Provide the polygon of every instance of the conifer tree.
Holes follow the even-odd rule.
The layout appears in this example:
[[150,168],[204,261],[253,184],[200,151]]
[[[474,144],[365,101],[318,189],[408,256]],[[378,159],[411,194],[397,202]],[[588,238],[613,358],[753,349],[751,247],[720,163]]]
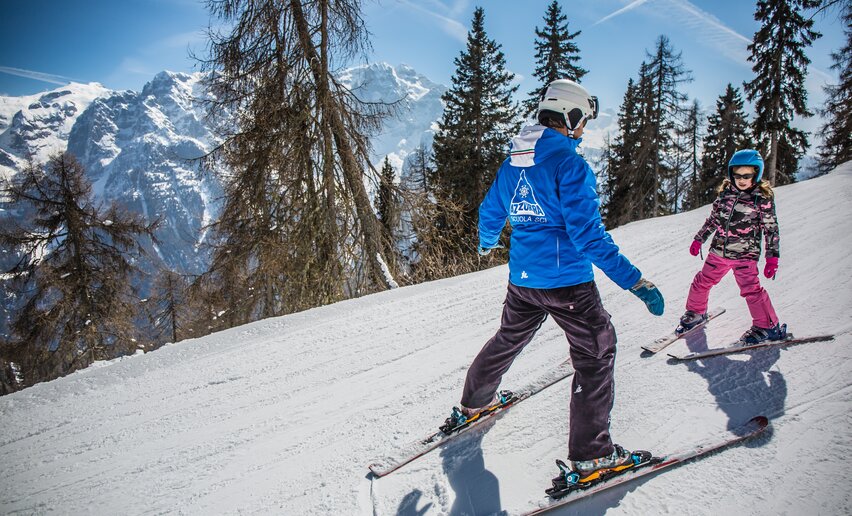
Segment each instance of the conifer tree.
[[724,94],[717,99],[715,112],[708,117],[707,133],[703,141],[704,148],[698,180],[692,184],[689,195],[688,206],[693,209],[713,201],[716,196],[716,189],[727,173],[727,164],[732,156],[737,150],[754,147],[750,128],[744,109],[744,103],[739,90],[728,83]]
[[684,113],[684,124],[677,130],[676,155],[674,168],[675,172],[672,196],[672,211],[677,214],[688,201],[688,193],[693,185],[698,181],[700,165],[699,150],[701,143],[701,135],[703,115],[698,101],[694,100]]
[[388,264],[395,275],[399,270],[399,250],[397,244],[400,226],[401,208],[399,189],[395,180],[395,171],[387,156],[384,161],[380,176],[376,207],[383,230],[383,254],[389,260]]
[[852,159],[852,3],[847,2],[842,18],[845,24],[846,43],[844,47],[831,55],[834,62],[831,68],[839,72],[839,83],[835,85],[828,85],[823,88],[827,96],[824,106],[819,112],[827,121],[822,128],[823,142],[819,149],[818,160],[818,170],[823,173],[827,173],[839,165]]
[[637,180],[637,171],[633,164],[632,151],[637,145],[636,139],[639,132],[639,112],[638,85],[630,77],[618,114],[619,132],[607,153],[609,157],[606,167],[607,177],[605,189],[607,200],[603,207],[607,227],[611,229],[631,220],[635,198],[631,195],[631,191]]
[[675,54],[667,37],[659,36],[654,54],[648,53],[649,61],[641,63],[638,81],[629,82],[619,114],[620,132],[613,147],[607,189],[611,196],[609,204],[606,208],[608,227],[615,227],[632,221],[670,213],[674,206],[671,192],[675,191],[676,164],[678,159],[678,133],[682,132],[685,95],[677,87],[682,83],[691,80],[689,72],[682,66],[680,53]]
[[427,194],[430,190],[429,178],[433,173],[432,163],[433,159],[431,149],[422,143],[412,151],[411,157],[407,160],[407,171],[405,185],[406,190],[411,191],[416,191],[420,193]]
[[399,202],[397,188],[395,184],[395,171],[388,158],[386,157],[381,171],[377,201],[377,210],[382,225],[386,234],[392,238],[399,220]]
[[173,271],[162,271],[154,281],[152,295],[147,302],[150,312],[149,316],[155,333],[155,342],[157,346],[167,342],[173,343],[186,338],[194,336],[188,324],[190,307],[189,300],[189,283],[185,277]]
[[688,97],[678,89],[681,83],[691,81],[690,72],[683,67],[680,53],[675,53],[667,37],[660,35],[653,54],[648,53],[647,75],[649,79],[648,122],[653,129],[651,140],[641,142],[652,149],[651,162],[651,181],[644,193],[653,199],[649,216],[653,217],[670,213],[671,201],[668,197],[669,184],[674,183],[677,172],[673,166],[677,150],[676,139],[684,103]]
[[[433,194],[437,197],[440,208],[437,224],[456,236],[439,254],[449,261],[469,262],[470,267],[476,267],[476,258],[470,256],[476,245],[478,207],[506,155],[510,138],[519,129],[518,108],[512,97],[518,87],[511,84],[515,75],[506,70],[505,58],[500,45],[487,36],[484,26],[484,9],[476,8],[468,35],[466,48],[454,61],[456,68],[450,89],[442,97],[445,108],[433,146],[435,169],[430,181]],[[447,211],[460,211],[457,217]]]
[[220,217],[213,226],[215,251],[208,277],[195,282],[209,298],[226,303],[212,312],[225,316],[229,325],[287,313],[390,287],[383,269],[381,227],[364,183],[377,180],[369,166],[369,133],[377,129],[387,106],[363,102],[336,79],[336,68],[364,53],[369,43],[358,0],[319,0],[311,3],[298,0],[208,0],[210,13],[230,28],[224,32],[210,32],[210,56],[202,65],[210,72],[210,89],[215,99],[209,110],[214,119],[220,120],[226,139],[213,155],[225,163],[225,201]]
[[758,0],[754,17],[762,24],[748,48],[751,53],[748,60],[753,63],[754,79],[745,84],[746,99],[755,103],[754,134],[765,160],[764,178],[772,184],[786,184],[794,181],[799,160],[809,146],[806,133],[789,125],[794,114],[803,117],[813,116],[807,107],[807,93],[804,82],[810,60],[804,53],[805,48],[822,35],[812,29],[814,21],[803,16],[801,11],[819,6],[820,0]]
[[10,209],[29,214],[18,218],[22,225],[5,226],[0,234],[0,246],[20,253],[20,259],[9,273],[28,296],[13,320],[12,342],[0,349],[3,362],[16,364],[21,379],[18,389],[59,377],[87,366],[96,360],[105,360],[135,352],[141,338],[134,323],[138,301],[133,285],[139,273],[133,261],[144,252],[138,239],[143,236],[153,238],[154,224],[145,224],[140,217],[131,216],[114,204],[106,208],[95,205],[91,185],[82,166],[70,153],[53,155],[45,165],[31,164],[4,186]]
[[543,97],[548,84],[558,79],[570,79],[579,83],[588,72],[577,64],[580,59],[579,55],[580,51],[574,39],[581,34],[581,30],[570,34],[568,27],[567,16],[564,15],[558,2],[554,0],[548,7],[544,20],[545,24],[543,29],[535,28],[536,67],[533,74],[538,80],[540,86],[529,93],[529,98],[524,103],[524,116],[528,117],[536,111],[539,103]]

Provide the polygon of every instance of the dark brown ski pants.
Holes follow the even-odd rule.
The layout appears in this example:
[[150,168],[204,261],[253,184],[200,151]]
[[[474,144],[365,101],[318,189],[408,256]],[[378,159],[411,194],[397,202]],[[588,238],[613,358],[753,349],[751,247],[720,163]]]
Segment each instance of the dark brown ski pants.
[[573,286],[551,289],[532,289],[509,284],[503,311],[500,329],[484,346],[468,370],[461,403],[467,407],[478,408],[490,403],[504,375],[518,355],[531,340],[548,315],[563,329],[569,343],[571,360],[574,370],[570,411],[569,444],[569,460],[586,460],[601,457],[614,451],[609,432],[610,415],[614,397],[614,364],[616,348],[616,335],[610,320],[610,315],[603,307],[594,281]]

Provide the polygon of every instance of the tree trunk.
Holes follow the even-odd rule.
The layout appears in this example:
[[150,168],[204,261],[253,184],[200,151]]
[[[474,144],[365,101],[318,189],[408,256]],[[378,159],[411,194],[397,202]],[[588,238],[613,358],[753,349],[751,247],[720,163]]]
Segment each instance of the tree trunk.
[[[364,245],[368,269],[368,275],[376,285],[386,289],[392,286],[382,271],[380,254],[381,244],[381,235],[378,222],[369,200],[361,175],[361,170],[349,141],[345,136],[348,131],[332,98],[328,86],[328,70],[322,66],[324,62],[317,53],[299,0],[289,0],[302,49],[310,65],[312,74],[318,87],[318,103],[321,107],[323,114],[331,125],[331,129],[340,158],[346,184],[353,194],[357,214],[364,236]],[[324,34],[326,30],[325,24],[322,28]],[[333,159],[333,156],[326,156],[326,159]]]
[[768,158],[766,162],[765,178],[773,187],[775,184],[778,148],[778,131],[773,130],[771,133],[770,150]]

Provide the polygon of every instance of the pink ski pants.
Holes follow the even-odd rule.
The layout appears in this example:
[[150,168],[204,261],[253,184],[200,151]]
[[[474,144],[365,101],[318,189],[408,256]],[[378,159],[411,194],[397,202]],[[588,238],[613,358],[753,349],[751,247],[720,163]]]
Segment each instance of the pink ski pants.
[[737,260],[723,258],[711,252],[708,255],[702,270],[697,273],[691,285],[687,300],[686,309],[699,313],[707,312],[709,293],[711,288],[720,282],[727,272],[732,269],[742,297],[746,299],[753,321],[753,325],[762,328],[769,328],[778,323],[778,319],[767,292],[760,284],[758,273],[757,261],[751,260]]

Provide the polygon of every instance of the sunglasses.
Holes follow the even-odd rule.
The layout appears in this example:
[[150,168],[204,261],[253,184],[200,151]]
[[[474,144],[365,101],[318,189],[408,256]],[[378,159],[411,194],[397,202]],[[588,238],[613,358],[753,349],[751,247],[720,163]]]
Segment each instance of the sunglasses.
[[738,174],[734,173],[732,175],[735,180],[740,180],[738,179],[746,180],[750,180],[755,177],[755,173]]

